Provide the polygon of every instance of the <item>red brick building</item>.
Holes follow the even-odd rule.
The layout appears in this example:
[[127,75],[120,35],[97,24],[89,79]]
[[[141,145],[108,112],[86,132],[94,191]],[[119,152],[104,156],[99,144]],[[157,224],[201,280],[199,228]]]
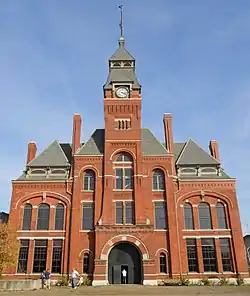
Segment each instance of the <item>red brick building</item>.
[[72,143],[61,143],[54,141],[41,153],[36,156],[36,142],[29,142],[26,167],[24,173],[14,181],[9,220],[10,224],[17,232],[22,245],[17,268],[6,271],[6,275],[14,275],[21,278],[36,275],[46,268],[50,269],[54,278],[61,274],[68,274],[73,267],[93,280],[93,285],[98,285],[122,282],[122,270],[127,270],[127,283],[156,284],[158,280],[183,277],[198,279],[206,276],[215,278],[220,276],[231,277],[249,277],[242,233],[235,187],[235,179],[228,176],[223,169],[220,162],[218,145],[216,141],[210,141],[210,154],[205,151],[192,138],[182,143],[175,143],[173,139],[172,118],[171,114],[163,114],[163,124],[165,143],[158,141],[149,129],[141,128],[141,87],[135,74],[135,60],[124,46],[124,38],[119,39],[119,47],[109,60],[109,75],[104,87],[104,111],[105,125],[104,129],[97,129],[86,143],[81,143],[81,116],[77,113],[73,118],[73,128]]

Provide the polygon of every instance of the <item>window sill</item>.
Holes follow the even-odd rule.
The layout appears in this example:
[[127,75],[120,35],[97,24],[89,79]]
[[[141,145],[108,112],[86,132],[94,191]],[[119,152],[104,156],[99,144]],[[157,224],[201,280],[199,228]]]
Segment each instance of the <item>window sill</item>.
[[95,230],[90,229],[88,230],[81,230],[79,231],[85,233],[89,232],[93,232]]
[[94,193],[94,190],[81,190],[81,192],[90,193]]
[[36,232],[34,233],[40,233],[44,232],[49,233],[47,232],[54,233],[61,233],[61,232],[65,233],[67,231],[63,230],[17,230],[17,232],[21,232],[26,233],[24,232],[32,233]]
[[134,190],[132,189],[113,189],[113,192],[131,192]]
[[154,229],[154,231],[159,232],[167,232],[169,230],[167,229]]
[[162,193],[166,191],[164,190],[152,190],[153,193],[158,193],[156,192]]

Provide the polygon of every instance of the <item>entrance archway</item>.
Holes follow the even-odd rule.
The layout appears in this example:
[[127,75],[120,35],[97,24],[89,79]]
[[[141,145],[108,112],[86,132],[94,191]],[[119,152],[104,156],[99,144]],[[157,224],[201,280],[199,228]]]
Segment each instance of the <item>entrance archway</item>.
[[130,243],[119,243],[113,247],[109,254],[108,259],[108,279],[110,284],[119,284],[124,283],[124,279],[121,272],[125,269],[127,274],[126,275],[126,284],[141,284],[142,280],[142,261],[141,254],[135,246]]

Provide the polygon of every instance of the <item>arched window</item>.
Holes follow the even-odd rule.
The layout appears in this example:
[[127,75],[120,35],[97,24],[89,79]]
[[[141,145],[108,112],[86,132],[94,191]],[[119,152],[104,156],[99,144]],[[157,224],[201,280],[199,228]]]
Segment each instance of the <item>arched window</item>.
[[48,230],[49,228],[49,224],[50,208],[48,204],[43,203],[39,205],[38,212],[37,226],[37,230]]
[[227,229],[226,216],[224,204],[220,202],[218,202],[216,206],[216,210],[217,218],[218,228],[221,229]]
[[167,273],[167,265],[166,254],[162,253],[160,253],[160,273]]
[[83,272],[84,274],[88,274],[89,272],[89,265],[90,261],[89,259],[90,257],[88,253],[85,253],[83,257]]
[[184,214],[185,228],[188,229],[194,229],[193,214],[192,205],[189,203],[185,203],[184,208]]
[[91,170],[87,170],[84,174],[84,191],[94,191],[95,185],[95,173]]
[[129,153],[121,153],[115,160],[115,162],[133,162],[133,159]]
[[23,212],[23,219],[22,226],[22,230],[29,230],[31,229],[31,225],[32,211],[32,206],[29,204],[25,204]]
[[201,203],[200,203],[198,207],[199,217],[200,229],[212,229],[211,216],[210,207],[207,203],[203,202]]
[[129,190],[133,189],[134,186],[133,181],[133,159],[130,154],[126,153],[122,153],[115,159],[114,163],[115,167],[115,172],[116,180],[115,187],[116,189],[125,190]]
[[55,230],[63,230],[64,226],[64,205],[60,204],[59,203],[56,207],[55,220]]
[[162,170],[158,169],[157,169],[153,171],[153,182],[152,186],[154,191],[161,191],[165,189],[165,185],[164,174]]

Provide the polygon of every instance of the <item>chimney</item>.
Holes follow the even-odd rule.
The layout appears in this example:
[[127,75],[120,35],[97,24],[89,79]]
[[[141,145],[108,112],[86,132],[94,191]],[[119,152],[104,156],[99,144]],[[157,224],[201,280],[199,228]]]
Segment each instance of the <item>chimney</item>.
[[170,114],[164,114],[163,121],[164,125],[165,139],[165,143],[166,149],[170,152],[168,153],[173,153],[173,141],[172,124],[172,115]]
[[211,155],[219,162],[220,161],[219,150],[218,144],[216,140],[211,140],[209,146]]
[[27,164],[29,163],[35,158],[37,150],[36,142],[32,141],[31,140],[28,144],[27,162],[25,163]]
[[73,156],[80,147],[81,129],[81,120],[82,122],[81,115],[79,114],[74,114],[73,119],[73,127],[72,144],[72,154]]

